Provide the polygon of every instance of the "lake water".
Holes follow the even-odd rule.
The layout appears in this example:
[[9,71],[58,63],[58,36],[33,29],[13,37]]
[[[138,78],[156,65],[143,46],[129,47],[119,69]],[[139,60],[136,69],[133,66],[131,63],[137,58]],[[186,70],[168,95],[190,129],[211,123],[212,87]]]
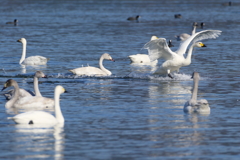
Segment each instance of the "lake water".
[[[144,160],[173,159],[240,159],[240,102],[239,93],[240,77],[239,64],[240,3],[235,3],[231,6],[221,5],[227,1],[203,0],[204,1],[191,0],[180,1],[176,0],[153,0],[149,1],[141,0],[113,1],[103,0],[82,1],[72,0],[67,1],[13,0],[9,1],[1,0],[0,11],[1,19],[0,24],[1,44],[0,83],[2,87],[7,79],[11,78],[17,81],[22,88],[33,89],[33,73],[39,69],[50,77],[46,79],[41,79],[40,89],[42,94],[47,97],[53,97],[53,91],[56,85],[62,85],[68,92],[61,95],[61,106],[65,119],[64,127],[60,126],[48,127],[21,126],[6,118],[17,114],[4,108],[6,101],[4,97],[0,97],[0,159],[120,159],[140,159]],[[202,40],[208,47],[195,49],[190,66],[180,68],[181,74],[176,74],[173,80],[167,77],[157,77],[150,74],[151,66],[139,66],[130,64],[129,55],[148,52],[142,48],[152,35],[173,40],[173,50],[177,49],[179,42],[175,40],[174,36],[183,32],[191,33],[191,26],[194,21],[207,23],[204,29],[214,29],[222,31],[222,35],[214,40]],[[201,76],[198,97],[207,99],[211,108],[211,115],[187,114],[183,113],[183,105],[191,97],[192,83],[191,75],[193,71],[198,71]],[[104,61],[104,65],[114,74],[109,77],[101,78],[74,76],[67,70],[89,65],[98,66],[99,57],[105,52],[109,53],[117,62]],[[24,68],[18,64],[22,50],[22,45],[16,41],[23,37],[27,39],[27,56],[39,55],[51,58],[46,66],[28,66]],[[141,15],[139,23],[125,20],[130,16]],[[4,24],[17,18],[19,22],[17,26]],[[182,19],[175,19],[173,14],[182,14]],[[196,31],[202,31],[199,27]]]

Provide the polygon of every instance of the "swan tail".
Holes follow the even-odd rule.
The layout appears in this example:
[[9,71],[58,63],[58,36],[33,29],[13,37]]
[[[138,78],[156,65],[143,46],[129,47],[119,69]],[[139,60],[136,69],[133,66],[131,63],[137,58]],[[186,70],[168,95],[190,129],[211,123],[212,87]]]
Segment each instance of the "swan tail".
[[15,119],[12,117],[7,117],[7,119]]
[[75,74],[75,71],[73,70],[67,70],[70,72],[74,74]]

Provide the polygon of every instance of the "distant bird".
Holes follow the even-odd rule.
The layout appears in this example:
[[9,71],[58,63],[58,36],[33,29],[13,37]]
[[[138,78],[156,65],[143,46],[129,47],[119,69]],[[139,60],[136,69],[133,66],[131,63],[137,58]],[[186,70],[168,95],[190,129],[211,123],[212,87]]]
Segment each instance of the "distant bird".
[[175,14],[174,17],[177,18],[182,18],[182,15],[180,14]]
[[230,1],[225,3],[221,4],[224,6],[231,6],[232,4],[232,2]]
[[15,20],[12,22],[6,22],[6,24],[12,24],[17,25],[18,21],[17,19],[13,19]]
[[203,99],[197,100],[198,86],[199,81],[200,77],[198,72],[194,72],[193,75],[193,81],[194,79],[193,88],[192,95],[190,100],[185,103],[184,108],[183,107],[184,112],[188,113],[192,113],[209,114],[210,112],[210,108],[207,100],[205,99]]
[[181,33],[183,34],[177,35],[175,36],[178,42],[179,41],[184,41],[190,37],[192,35],[196,33],[196,27],[198,26],[197,22],[194,22],[192,26],[192,34],[190,35],[186,33]]
[[172,44],[172,40],[169,40],[168,43],[168,47],[170,48],[175,46]]
[[203,23],[202,21],[200,25],[201,27],[201,29],[203,29],[205,25],[204,21]]
[[130,17],[126,19],[132,21],[134,20],[137,20],[141,17],[138,15],[135,17]]

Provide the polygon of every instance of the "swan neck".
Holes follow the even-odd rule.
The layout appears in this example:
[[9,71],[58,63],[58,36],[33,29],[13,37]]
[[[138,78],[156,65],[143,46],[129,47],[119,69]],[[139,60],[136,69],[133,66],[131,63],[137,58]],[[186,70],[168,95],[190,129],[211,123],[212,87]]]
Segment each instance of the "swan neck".
[[42,97],[42,96],[39,90],[38,79],[35,75],[34,80],[34,88],[35,96],[37,96]]
[[60,99],[60,93],[59,93],[56,91],[55,90],[54,96],[55,110],[55,115],[58,122],[59,123],[64,123],[64,118],[62,114],[60,106],[60,101],[59,103]]
[[195,80],[194,78],[193,90],[191,100],[195,102],[197,101],[197,100],[198,86],[199,80],[197,77]]
[[193,26],[192,34],[193,36],[196,32],[196,26]]
[[187,62],[191,63],[191,59],[192,53],[194,47],[194,43],[193,46],[192,44],[188,51],[188,53],[186,59]]
[[103,65],[103,61],[104,59],[102,55],[99,61],[99,65],[100,69],[106,73],[108,74],[106,75],[111,75],[111,72],[104,67]]
[[15,102],[17,101],[19,97],[19,94],[20,90],[19,92],[19,87],[17,83],[13,85],[14,89],[12,96],[14,96],[6,103],[5,107],[8,108],[12,108],[13,107]]
[[19,64],[20,64],[25,60],[26,54],[26,49],[27,41],[26,43],[22,43],[23,47],[22,54]]

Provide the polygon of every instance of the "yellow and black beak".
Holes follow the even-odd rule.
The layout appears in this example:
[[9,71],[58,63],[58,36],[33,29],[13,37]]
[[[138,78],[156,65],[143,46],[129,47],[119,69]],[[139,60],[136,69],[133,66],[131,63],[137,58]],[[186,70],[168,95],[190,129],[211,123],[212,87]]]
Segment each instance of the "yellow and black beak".
[[201,43],[201,45],[200,43],[201,47],[207,47],[205,44]]
[[20,38],[18,41],[17,39],[17,42],[21,42]]

